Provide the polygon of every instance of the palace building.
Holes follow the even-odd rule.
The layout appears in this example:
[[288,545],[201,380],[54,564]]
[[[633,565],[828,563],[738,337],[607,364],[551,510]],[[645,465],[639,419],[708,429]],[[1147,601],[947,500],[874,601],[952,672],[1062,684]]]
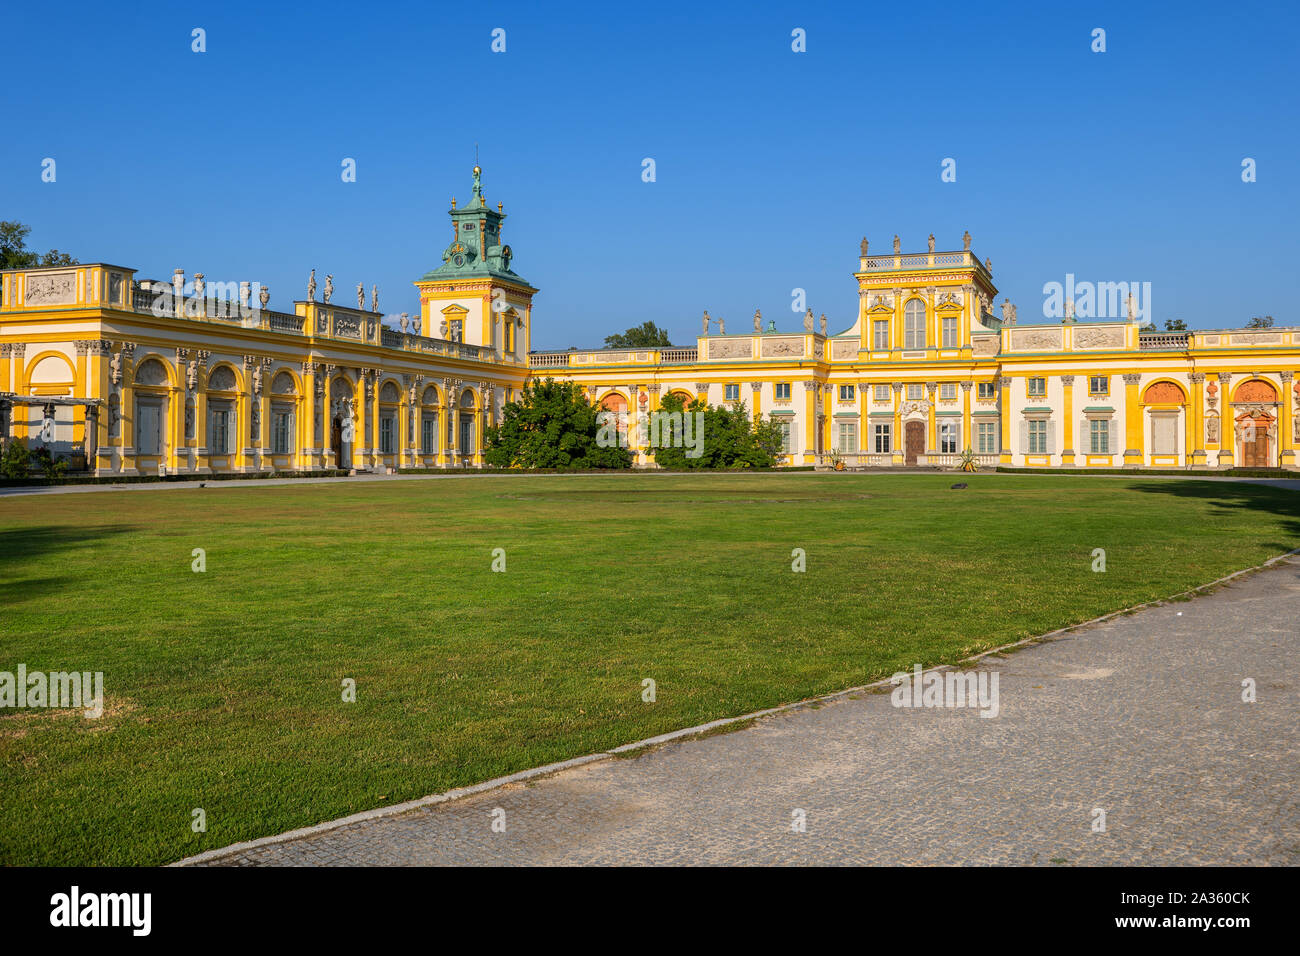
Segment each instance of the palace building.
[[[850,327],[833,334],[809,312],[796,332],[778,331],[755,313],[752,331],[726,333],[706,312],[695,348],[530,352],[533,287],[512,270],[513,250],[502,241],[503,207],[489,208],[476,166],[469,204],[450,208],[451,236],[440,265],[415,281],[421,312],[391,327],[358,285],[356,308],[334,301],[331,276],[319,301],[313,272],[308,298],[278,312],[248,282],[211,297],[202,273],[163,281],[138,278],[134,269],[103,263],[3,271],[0,292],[0,437],[26,439],[99,476],[479,466],[485,429],[532,375],[573,380],[606,410],[651,413],[670,392],[716,404],[738,402],[783,424],[787,464],[859,467],[954,467],[968,448],[983,467],[1211,469],[1295,467],[1300,435],[1300,327],[1153,332],[1128,319],[1020,326],[1010,308],[997,318],[991,262],[977,259],[967,234],[959,251],[912,253],[870,254],[864,239],[857,262],[858,311]],[[637,465],[653,466],[653,457],[630,428]]]

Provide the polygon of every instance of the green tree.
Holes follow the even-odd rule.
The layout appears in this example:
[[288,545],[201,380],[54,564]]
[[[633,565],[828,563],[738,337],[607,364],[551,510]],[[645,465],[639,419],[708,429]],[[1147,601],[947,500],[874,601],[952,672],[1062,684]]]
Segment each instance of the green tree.
[[652,321],[647,321],[640,326],[627,329],[624,333],[607,336],[604,341],[607,348],[672,348],[668,332],[658,327]]
[[1270,315],[1264,316],[1256,316],[1251,318],[1245,328],[1256,329],[1272,328],[1274,324],[1274,318]]
[[630,452],[613,444],[603,448],[597,441],[600,424],[597,408],[590,404],[582,387],[572,382],[558,382],[551,377],[541,381],[534,381],[525,388],[519,401],[505,404],[502,424],[490,426],[486,433],[484,460],[487,464],[501,468],[552,468],[556,469],[629,468],[632,463]]
[[[782,432],[775,420],[754,420],[743,403],[711,407],[698,398],[686,406],[681,395],[669,394],[663,398],[660,413],[702,414],[702,418],[692,419],[691,434],[698,441],[702,438],[702,452],[696,457],[690,457],[699,446],[683,441],[680,447],[658,447],[653,450],[656,463],[667,469],[688,469],[764,468],[775,466],[782,447]],[[658,436],[661,444],[667,444],[666,430],[661,423]]]
[[1174,332],[1182,332],[1187,331],[1187,326],[1184,320],[1177,318],[1171,318],[1166,320],[1165,325],[1165,331]]
[[30,232],[30,226],[14,221],[0,221],[0,269],[27,268],[43,266],[77,265],[77,260],[67,254],[54,249],[42,254],[26,249],[26,240]]

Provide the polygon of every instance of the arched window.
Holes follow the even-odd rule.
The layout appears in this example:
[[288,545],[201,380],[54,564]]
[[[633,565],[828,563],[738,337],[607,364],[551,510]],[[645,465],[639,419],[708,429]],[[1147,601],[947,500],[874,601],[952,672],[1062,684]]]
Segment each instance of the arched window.
[[908,349],[920,349],[926,347],[925,319],[925,304],[919,299],[911,299],[906,303],[904,321],[904,347]]

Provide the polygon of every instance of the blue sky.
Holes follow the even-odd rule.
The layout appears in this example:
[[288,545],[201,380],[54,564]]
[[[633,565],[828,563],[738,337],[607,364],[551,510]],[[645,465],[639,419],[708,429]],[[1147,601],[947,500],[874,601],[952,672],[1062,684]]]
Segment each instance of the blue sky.
[[[467,198],[477,141],[488,202],[504,201],[514,268],[535,286],[533,348],[600,345],[605,335],[651,319],[692,345],[704,307],[745,329],[756,307],[783,328],[797,328],[793,287],[838,331],[854,320],[859,238],[884,251],[898,232],[905,250],[958,247],[965,228],[1024,322],[1042,321],[1043,283],[1064,280],[1151,282],[1154,320],[1181,317],[1194,327],[1236,326],[1258,313],[1299,325],[1289,291],[1300,250],[1295,4],[793,4],[322,3],[293,8],[241,3],[71,4],[14,6],[6,14],[7,131],[0,143],[0,216],[32,225],[31,246],[138,268],[142,277],[166,277],[178,266],[216,280],[266,282],[276,309],[305,296],[308,270],[334,274],[341,300],[353,301],[356,282],[378,283],[385,312],[418,310],[413,280],[438,263],[449,238],[448,201]],[[1258,182],[1241,182],[1242,158],[1256,159]],[[207,53],[191,52],[192,28],[206,29]],[[342,158],[357,160],[357,182],[341,182]],[[940,182],[941,161],[957,160],[957,182]],[[43,158],[57,160],[57,182],[41,182]],[[806,30],[807,53],[791,52],[792,29]],[[490,51],[495,27],[506,29],[506,53]],[[657,182],[642,182],[642,158],[655,159]],[[1090,51],[1096,27],[1106,29],[1106,53]]]

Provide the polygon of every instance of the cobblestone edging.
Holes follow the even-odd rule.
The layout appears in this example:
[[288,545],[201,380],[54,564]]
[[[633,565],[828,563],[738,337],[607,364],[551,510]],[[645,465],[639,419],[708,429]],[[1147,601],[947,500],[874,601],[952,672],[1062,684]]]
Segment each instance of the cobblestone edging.
[[[607,760],[638,750],[655,747],[679,739],[703,735],[722,728],[777,714],[816,706],[890,686],[890,678],[885,678],[871,683],[734,717],[725,718],[626,744],[604,751],[521,771],[476,784],[274,835],[210,850],[173,862],[170,866],[205,864],[260,847],[289,842],[364,822],[407,813],[417,809],[461,799],[524,781],[551,775],[592,762]],[[1114,611],[1087,621],[996,647],[964,659],[956,665],[939,665],[926,669],[926,673],[943,671],[979,661],[983,658],[1054,639],[1074,631],[1096,625],[1133,612],[1211,591],[1232,580],[1261,571],[1300,553],[1300,547],[1276,556],[1257,566],[1245,569],[1177,594]]]

